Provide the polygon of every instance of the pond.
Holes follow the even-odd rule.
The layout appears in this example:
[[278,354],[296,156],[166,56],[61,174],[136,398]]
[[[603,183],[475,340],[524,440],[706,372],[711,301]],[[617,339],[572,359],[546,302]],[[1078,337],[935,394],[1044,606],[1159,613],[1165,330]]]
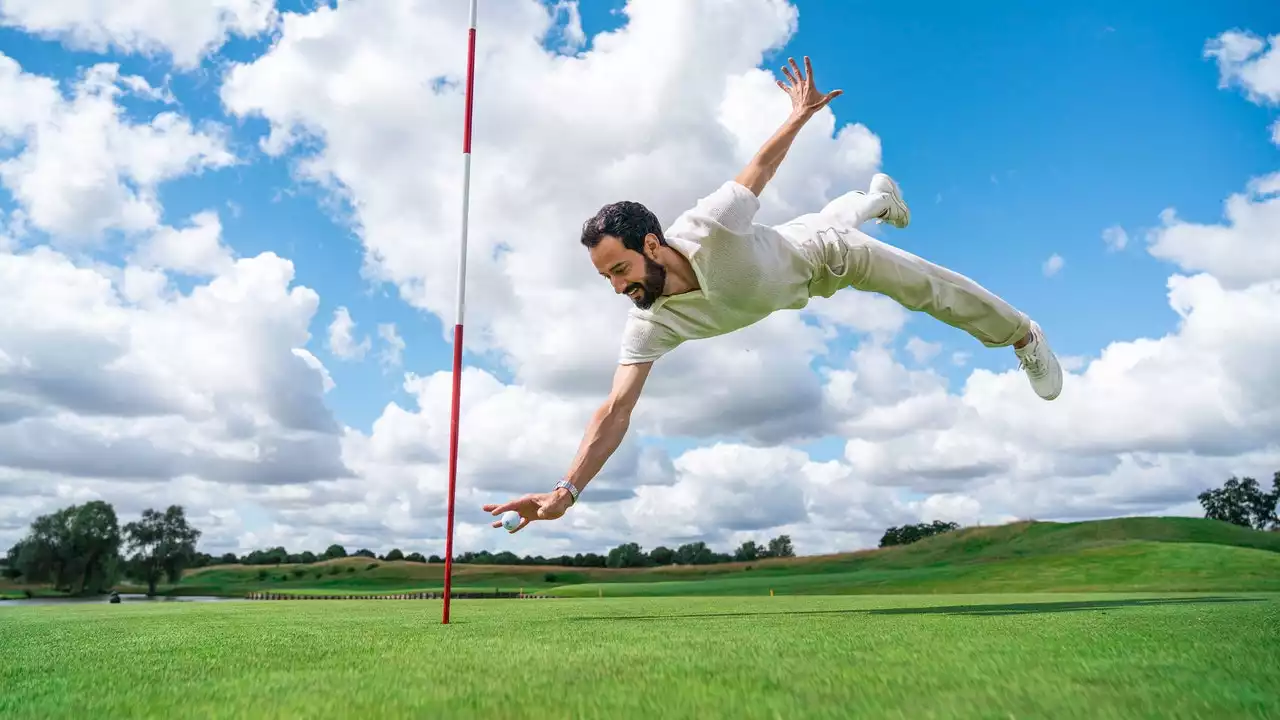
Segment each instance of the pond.
[[[0,600],[0,609],[11,606],[26,605],[82,604],[94,603],[109,604],[109,595],[80,597],[29,598]],[[241,601],[245,598],[235,597],[191,596],[163,596],[149,597],[144,594],[123,594],[119,595],[122,603],[139,602],[210,602]]]

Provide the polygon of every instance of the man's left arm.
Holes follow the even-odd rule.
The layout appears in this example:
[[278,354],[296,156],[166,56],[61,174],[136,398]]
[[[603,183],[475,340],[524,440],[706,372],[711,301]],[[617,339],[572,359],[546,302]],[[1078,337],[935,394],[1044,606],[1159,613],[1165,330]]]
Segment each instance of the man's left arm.
[[824,94],[817,91],[813,84],[813,76],[810,58],[804,57],[805,73],[801,72],[794,59],[789,59],[790,67],[784,67],[783,71],[791,84],[787,85],[780,80],[776,81],[779,87],[788,93],[792,101],[792,111],[784,123],[762,147],[734,180],[759,197],[768,182],[772,179],[799,132],[809,119],[832,100],[842,94],[841,89]]

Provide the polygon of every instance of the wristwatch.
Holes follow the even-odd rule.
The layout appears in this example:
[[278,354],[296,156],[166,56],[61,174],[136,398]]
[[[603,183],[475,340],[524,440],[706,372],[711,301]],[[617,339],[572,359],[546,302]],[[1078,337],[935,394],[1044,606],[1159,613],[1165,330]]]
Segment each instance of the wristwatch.
[[569,491],[571,498],[571,506],[575,504],[579,494],[579,491],[573,484],[566,480],[562,479],[555,486],[552,490],[563,488]]

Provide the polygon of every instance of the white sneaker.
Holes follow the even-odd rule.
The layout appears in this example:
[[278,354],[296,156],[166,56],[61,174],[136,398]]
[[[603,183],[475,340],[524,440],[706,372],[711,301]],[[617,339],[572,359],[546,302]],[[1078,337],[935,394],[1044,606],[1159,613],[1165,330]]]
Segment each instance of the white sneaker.
[[889,197],[890,207],[881,218],[877,219],[877,224],[887,222],[897,228],[904,228],[910,223],[910,211],[902,197],[899,187],[891,177],[882,173],[876,173],[870,183],[869,191],[871,195],[883,193]]
[[1053,400],[1060,394],[1063,382],[1061,365],[1045,339],[1043,330],[1033,321],[1031,327],[1032,340],[1023,347],[1014,349],[1015,354],[1019,359],[1021,368],[1025,371],[1035,392],[1044,400]]

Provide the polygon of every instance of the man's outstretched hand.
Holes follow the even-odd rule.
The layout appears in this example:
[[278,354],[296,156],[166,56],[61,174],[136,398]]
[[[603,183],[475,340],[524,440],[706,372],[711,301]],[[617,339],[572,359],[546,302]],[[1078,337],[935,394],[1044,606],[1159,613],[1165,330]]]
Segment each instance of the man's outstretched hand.
[[[560,489],[551,492],[530,494],[501,505],[495,504],[484,505],[483,510],[496,517],[510,510],[518,512],[522,519],[521,523],[513,532],[518,532],[534,520],[549,520],[561,517],[569,507],[571,499],[568,491]],[[496,528],[503,526],[500,519],[490,525]]]
[[789,67],[783,66],[782,70],[792,85],[788,86],[780,80],[775,81],[791,97],[794,114],[806,117],[811,116],[841,94],[842,90],[837,89],[825,94],[818,91],[814,84],[813,73],[810,58],[806,55],[803,59],[805,70],[803,74],[793,58],[789,58]]

